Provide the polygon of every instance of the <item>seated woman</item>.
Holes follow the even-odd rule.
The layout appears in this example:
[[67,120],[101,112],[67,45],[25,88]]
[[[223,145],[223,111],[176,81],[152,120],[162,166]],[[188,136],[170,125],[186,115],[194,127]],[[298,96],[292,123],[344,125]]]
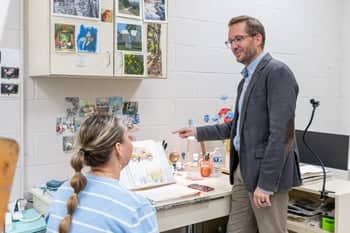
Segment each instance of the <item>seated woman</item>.
[[[97,114],[89,117],[82,123],[78,133],[77,140],[80,147],[79,151],[71,157],[71,165],[76,172],[69,183],[65,183],[55,194],[49,210],[48,216],[47,232],[71,233],[122,232],[129,233],[138,232],[142,233],[159,232],[156,217],[156,211],[146,199],[127,189],[119,183],[120,174],[122,169],[127,165],[132,153],[132,144],[129,138],[126,127],[116,119],[110,116]],[[90,166],[90,170],[86,174],[81,172],[84,165]]]

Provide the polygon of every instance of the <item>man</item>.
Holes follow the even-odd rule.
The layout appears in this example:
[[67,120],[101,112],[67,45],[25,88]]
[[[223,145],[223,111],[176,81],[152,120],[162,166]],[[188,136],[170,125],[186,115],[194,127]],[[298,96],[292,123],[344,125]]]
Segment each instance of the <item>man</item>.
[[265,41],[265,31],[263,26],[257,19],[247,16],[238,16],[230,20],[229,25],[228,40],[226,44],[232,51],[237,61],[245,66],[242,72],[243,78],[238,87],[234,118],[232,122],[209,126],[193,128],[185,128],[174,131],[181,137],[196,136],[197,141],[231,139],[230,164],[230,181],[233,185],[232,194],[232,207],[226,232],[234,233],[286,233],[288,191],[294,186],[301,185],[300,173],[294,131],[294,122],[296,102],[298,93],[298,86],[291,70],[283,63],[271,57],[269,53],[263,52]]

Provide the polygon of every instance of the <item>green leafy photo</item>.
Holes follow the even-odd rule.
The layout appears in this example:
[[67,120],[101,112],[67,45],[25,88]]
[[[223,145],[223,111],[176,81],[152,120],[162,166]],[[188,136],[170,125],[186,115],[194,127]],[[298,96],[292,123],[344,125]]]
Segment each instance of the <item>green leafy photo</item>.
[[124,72],[125,74],[134,75],[143,75],[144,73],[144,57],[143,55],[129,54],[124,54]]

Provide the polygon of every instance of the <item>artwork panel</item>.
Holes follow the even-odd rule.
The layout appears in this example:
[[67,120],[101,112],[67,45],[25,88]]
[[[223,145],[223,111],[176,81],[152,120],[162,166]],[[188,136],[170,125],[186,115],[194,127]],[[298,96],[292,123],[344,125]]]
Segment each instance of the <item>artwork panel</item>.
[[75,47],[75,25],[67,24],[55,24],[55,42],[54,40],[55,46],[55,52],[73,52],[73,54],[76,50]]
[[97,27],[84,25],[85,24],[81,24],[79,27],[76,41],[78,53],[79,52],[96,53],[98,50],[98,33],[99,29]]
[[52,14],[56,16],[65,17],[72,17],[79,18],[96,20],[100,20],[101,5],[101,1],[99,0],[52,0],[51,2],[52,10]]

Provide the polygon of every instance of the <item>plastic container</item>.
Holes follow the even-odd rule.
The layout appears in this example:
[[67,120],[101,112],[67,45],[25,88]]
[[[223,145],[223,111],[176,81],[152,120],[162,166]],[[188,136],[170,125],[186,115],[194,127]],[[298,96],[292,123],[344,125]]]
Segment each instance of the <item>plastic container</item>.
[[322,216],[321,221],[321,229],[322,229],[329,232],[334,232],[334,228],[335,222],[334,217],[328,216],[324,215],[326,216]]
[[199,164],[200,166],[200,173],[202,177],[207,177],[211,175],[212,171],[212,162],[209,160],[201,160]]
[[213,166],[212,176],[219,176],[221,174],[221,170],[223,165],[223,156],[219,150],[219,148],[215,148],[214,152],[211,153],[211,158]]

